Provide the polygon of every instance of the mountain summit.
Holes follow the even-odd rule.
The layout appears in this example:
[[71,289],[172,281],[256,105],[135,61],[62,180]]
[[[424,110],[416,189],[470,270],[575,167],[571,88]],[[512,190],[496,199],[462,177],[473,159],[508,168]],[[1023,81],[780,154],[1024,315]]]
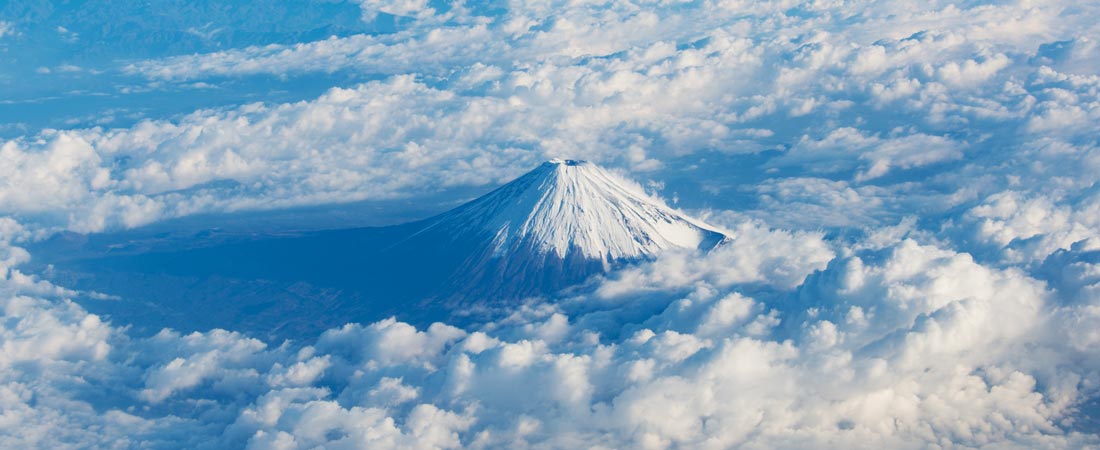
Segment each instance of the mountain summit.
[[673,210],[660,200],[646,194],[640,186],[589,162],[572,160],[551,160],[509,183],[460,207],[425,221],[425,226],[408,239],[421,249],[432,244],[448,253],[461,252],[462,259],[447,285],[449,294],[499,300],[555,291],[627,262],[650,258],[667,249],[697,249],[707,252],[726,237],[714,228]]
[[586,258],[610,262],[651,256],[669,248],[693,248],[708,250],[718,243],[724,236],[713,228],[670,209],[663,202],[648,195],[637,185],[586,161],[556,159],[547,162],[517,179],[488,194],[432,220],[426,229],[443,228],[462,236],[479,235],[484,239],[491,235],[492,256],[503,257],[521,249],[564,258],[576,253]]

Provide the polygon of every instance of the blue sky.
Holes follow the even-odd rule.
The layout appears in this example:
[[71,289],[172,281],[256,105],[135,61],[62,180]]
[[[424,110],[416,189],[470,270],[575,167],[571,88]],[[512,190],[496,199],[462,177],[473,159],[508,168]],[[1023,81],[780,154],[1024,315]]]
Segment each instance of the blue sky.
[[[1100,282],[1100,4],[1093,2],[775,2],[719,1],[469,2],[388,1],[218,2],[62,2],[18,0],[0,5],[0,392],[0,444],[29,447],[404,448],[508,447],[819,448],[1089,448],[1098,445]],[[587,159],[635,180],[669,203],[728,231],[735,243],[709,255],[674,253],[594,281],[570,298],[533,299],[505,319],[467,330],[441,323],[425,329],[394,321],[348,325],[304,342],[264,342],[230,329],[131,336],[126,326],[89,313],[70,299],[87,297],[44,274],[20,270],[36,257],[25,249],[59,232],[100,233],[187,222],[200,227],[240,217],[288,228],[391,224],[432,214],[500,185],[551,158]],[[265,220],[303,207],[315,212],[306,220]]]

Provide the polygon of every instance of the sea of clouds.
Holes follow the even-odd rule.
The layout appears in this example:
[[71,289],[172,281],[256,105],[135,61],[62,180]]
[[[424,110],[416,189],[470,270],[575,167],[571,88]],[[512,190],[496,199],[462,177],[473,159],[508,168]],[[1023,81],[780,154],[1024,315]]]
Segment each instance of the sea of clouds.
[[[0,447],[83,448],[1092,448],[1100,446],[1100,79],[1100,4],[1093,2],[740,2],[534,2],[480,4],[361,1],[364,21],[387,13],[407,18],[399,31],[118,63],[118,70],[157,86],[350,70],[376,75],[378,80],[332,88],[316,98],[290,103],[261,102],[196,110],[183,116],[145,119],[127,128],[47,129],[0,142]],[[492,321],[461,329],[442,322],[420,329],[396,320],[346,325],[304,342],[265,342],[227,329],[133,337],[125,325],[88,313],[72,300],[87,296],[20,269],[34,256],[23,248],[60,231],[95,232],[132,228],[177,217],[372,199],[416,198],[449,189],[498,185],[552,157],[588,159],[650,182],[678,173],[695,174],[704,194],[665,192],[732,235],[731,243],[707,255],[676,252],[596,279],[557,298],[532,299]],[[19,37],[19,22],[0,21],[0,42]]]

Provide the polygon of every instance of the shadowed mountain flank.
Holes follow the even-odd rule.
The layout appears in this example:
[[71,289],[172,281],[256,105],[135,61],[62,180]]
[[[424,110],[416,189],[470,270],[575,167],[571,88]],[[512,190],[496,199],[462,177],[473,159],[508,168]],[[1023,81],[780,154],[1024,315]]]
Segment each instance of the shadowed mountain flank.
[[57,280],[75,289],[105,293],[117,300],[84,299],[85,307],[123,322],[146,324],[149,333],[163,326],[186,330],[233,326],[273,338],[298,338],[351,321],[368,321],[395,315],[404,320],[421,323],[481,313],[534,296],[548,296],[591,277],[637,261],[649,259],[668,249],[710,250],[726,238],[720,231],[672,209],[628,180],[585,161],[553,160],[473,201],[429,219],[396,226],[289,233],[279,235],[205,232],[183,238],[134,237],[136,233],[58,238],[36,250]]

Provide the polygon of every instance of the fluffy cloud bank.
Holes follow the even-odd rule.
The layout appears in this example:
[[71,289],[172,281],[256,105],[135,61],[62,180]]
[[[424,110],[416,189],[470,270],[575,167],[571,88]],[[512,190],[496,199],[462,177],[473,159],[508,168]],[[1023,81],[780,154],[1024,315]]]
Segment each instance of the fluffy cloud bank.
[[[615,2],[608,4],[512,5],[496,9],[457,4],[412,21],[394,34],[350,36],[288,46],[274,45],[137,62],[127,70],[157,80],[216,83],[220,79],[268,74],[287,78],[314,71],[348,71],[379,76],[380,80],[333,89],[314,99],[284,104],[254,104],[199,111],[174,119],[150,119],[126,129],[53,130],[0,143],[0,213],[46,225],[86,231],[125,227],[201,212],[264,209],[315,203],[417,196],[451,187],[495,185],[550,157],[581,157],[655,178],[690,169],[707,195],[692,204],[738,205],[723,199],[749,194],[751,216],[794,228],[896,223],[912,211],[937,218],[990,201],[1009,187],[1028,197],[1069,198],[1096,183],[1100,161],[1092,125],[1097,114],[1097,73],[1087,70],[1097,33],[1095,5],[996,4],[972,6],[855,5],[703,3],[671,7]],[[819,211],[811,217],[787,214],[793,209]],[[747,164],[741,155],[763,155]]]
[[[65,446],[239,448],[555,448],[579,446],[653,448],[902,448],[951,447],[1084,448],[1100,444],[1100,438],[1075,423],[1083,404],[1100,393],[1100,359],[1093,344],[1097,317],[1095,298],[1064,305],[1044,283],[1017,270],[986,267],[967,255],[907,239],[884,247],[868,242],[835,258],[819,236],[774,232],[744,224],[733,246],[695,261],[713,274],[685,277],[675,254],[595,284],[567,302],[531,303],[500,320],[466,331],[439,323],[423,330],[391,319],[367,325],[352,324],[327,331],[313,342],[270,345],[227,330],[185,334],[168,331],[138,339],[67,301],[36,298],[5,289],[0,367],[5,445],[43,447]],[[819,246],[822,257],[799,263],[782,246]],[[779,286],[760,290],[756,274],[763,274]],[[716,263],[740,260],[734,275]],[[789,273],[774,275],[774,267],[785,258]],[[654,314],[629,314],[640,306],[656,308]]]

